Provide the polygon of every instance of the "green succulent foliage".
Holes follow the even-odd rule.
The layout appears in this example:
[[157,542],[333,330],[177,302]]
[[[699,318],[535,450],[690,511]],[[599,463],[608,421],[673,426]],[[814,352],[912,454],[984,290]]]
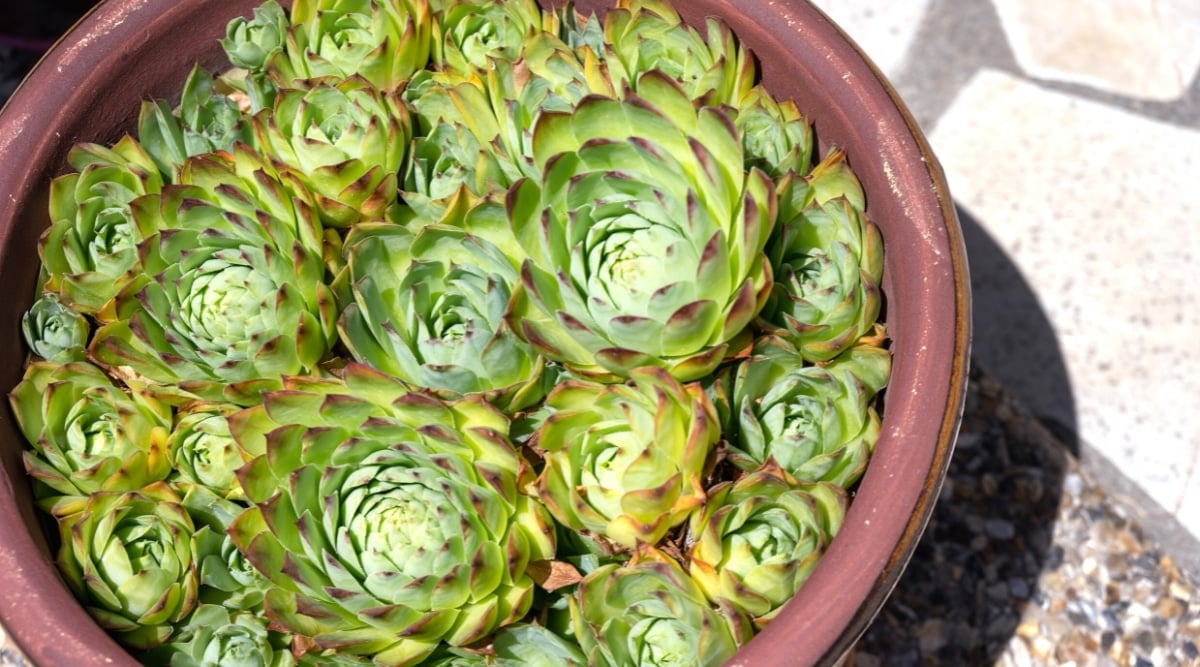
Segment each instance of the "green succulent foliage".
[[847,488],[861,477],[880,434],[880,418],[871,401],[886,384],[891,368],[890,353],[881,348],[865,345],[855,346],[830,363],[819,366],[804,365],[793,347],[777,339],[765,339],[755,346],[754,355],[742,362],[725,382],[732,380],[732,392],[716,399],[731,435],[730,460],[742,470],[752,470],[771,459],[802,482],[826,481]]
[[412,219],[409,225],[420,225],[438,219],[457,196],[467,196],[475,201],[491,193],[505,191],[520,175],[520,168],[499,142],[504,119],[496,117],[483,78],[476,74],[465,75],[427,70],[417,74],[404,92],[413,109],[420,129],[412,149],[412,158],[406,172],[401,195],[408,209],[402,219]]
[[297,663],[298,667],[377,667],[377,664],[367,657],[346,654],[331,649],[322,651],[312,651],[305,653],[298,658]]
[[479,398],[446,404],[406,389],[401,383],[363,365],[350,364],[339,379],[293,378],[285,390],[263,394],[263,405],[245,410],[233,423],[234,435],[251,451],[264,441],[266,454],[254,459],[238,474],[254,507],[240,515],[230,531],[241,552],[274,584],[265,601],[266,613],[274,622],[312,640],[317,652],[334,648],[351,655],[370,656],[377,665],[415,665],[442,644],[466,646],[523,617],[532,603],[534,584],[527,566],[554,557],[553,536],[543,509],[523,491],[531,473],[506,438],[507,418]]
[[200,484],[175,481],[174,486],[183,492],[182,503],[197,527],[193,535],[193,552],[200,579],[199,599],[201,603],[223,606],[233,612],[249,611],[261,615],[264,599],[270,583],[237,548],[228,531],[233,522],[249,505],[244,501],[231,501],[219,496],[210,489]]
[[65,363],[84,360],[86,347],[91,328],[88,319],[63,303],[55,293],[48,293],[39,297],[22,317],[21,327],[24,338],[31,351],[40,358],[56,363]]
[[701,478],[710,452],[720,438],[720,425],[711,402],[697,384],[682,385],[661,369],[650,367],[633,370],[629,383],[608,385],[577,381],[562,382],[548,397],[545,404],[553,411],[540,428],[537,444],[545,451],[545,466],[537,482],[542,501],[559,522],[573,530],[592,532],[631,550],[642,544],[656,545],[671,528],[682,523],[705,501]]
[[415,233],[402,226],[387,223],[359,224],[346,237],[348,298],[339,325],[341,338],[354,358],[397,377],[414,386],[429,389],[449,399],[471,394],[482,395],[510,414],[540,402],[550,380],[544,360],[510,330],[503,318],[517,279],[515,241],[508,230],[503,206],[484,202],[472,208],[456,206],[438,224],[428,225]]
[[585,653],[588,665],[600,667],[648,667],[719,666],[734,655],[741,644],[749,638],[750,630],[746,618],[728,605],[711,606],[698,585],[670,558],[654,550],[645,550],[627,565],[605,565],[585,577],[570,600],[570,609],[575,633]]
[[124,493],[100,492],[90,496],[81,511],[62,518],[60,525],[62,545],[58,557],[59,568],[69,586],[92,617],[122,643],[132,648],[147,649],[162,644],[193,609],[197,600],[198,578],[191,551],[193,523],[174,492],[160,481],[137,491]]
[[197,65],[192,70],[184,85],[179,105],[174,109],[164,100],[143,101],[138,121],[138,138],[155,162],[161,172],[174,178],[189,157],[219,151],[231,151],[236,143],[254,143],[248,115],[226,93],[215,90],[213,76],[209,71]]
[[412,133],[409,113],[398,94],[382,92],[362,78],[356,76],[331,84],[317,84],[307,90],[282,90],[276,98],[272,112],[259,112],[254,121],[255,136],[292,192],[309,203],[327,226],[347,227],[360,221],[382,220],[396,197],[398,177]]
[[478,200],[490,193],[505,191],[523,176],[539,176],[542,170],[534,161],[532,144],[533,128],[541,114],[548,111],[568,111],[588,94],[607,91],[593,86],[601,77],[590,73],[572,50],[549,32],[539,32],[526,43],[519,63],[495,60],[485,72],[464,74],[428,71],[417,74],[404,93],[416,112],[420,136],[415,140],[401,195],[411,213],[406,216],[419,220],[436,220],[464,187],[468,195]]
[[62,303],[83,314],[96,315],[129,280],[129,273],[138,263],[137,245],[143,237],[132,219],[130,203],[142,195],[160,192],[165,180],[152,158],[135,139],[126,135],[110,148],[96,144],[78,144],[68,154],[68,162],[77,171],[55,178],[50,185],[49,211],[51,224],[39,240],[38,250],[45,276],[43,291],[57,295]]
[[23,453],[26,470],[33,479],[41,483],[39,505],[56,516],[62,516],[79,511],[88,496],[101,491],[121,492],[135,490],[167,477],[171,469],[169,434],[171,422],[171,408],[135,388],[123,392],[101,370],[87,362],[61,364],[39,361],[28,365],[22,380],[8,396],[18,427],[32,447]]
[[286,636],[269,630],[265,618],[249,611],[233,612],[219,605],[201,604],[194,611],[188,622],[170,642],[150,651],[143,657],[143,664],[176,667],[293,667],[296,663],[289,649]]
[[429,667],[485,667],[493,663],[482,653],[450,648],[436,653],[420,664]]
[[169,438],[169,447],[173,457],[174,478],[185,483],[200,485],[225,498],[236,499],[243,495],[235,473],[247,460],[233,438],[229,428],[228,415],[238,408],[232,405],[204,403],[194,403],[183,408],[176,414],[174,425]]
[[482,200],[489,192],[506,190],[513,179],[515,168],[508,165],[508,159],[488,146],[464,124],[439,121],[426,135],[416,138],[412,145],[400,188],[403,206],[397,217],[399,221],[415,230],[441,218],[464,199],[469,202]]
[[513,181],[522,176],[540,180],[545,165],[534,153],[534,131],[541,116],[549,112],[570,113],[586,96],[616,97],[615,91],[602,74],[599,61],[593,57],[581,57],[550,32],[542,32],[528,42],[521,60],[517,63],[495,62],[488,71],[484,87],[493,113],[498,123],[498,143],[516,170]]
[[738,105],[749,93],[757,77],[757,70],[751,54],[739,46],[731,30],[718,19],[708,18],[703,32],[684,23],[674,8],[664,0],[618,0],[615,7],[608,11],[603,21],[603,38],[602,53],[614,87],[618,90],[630,87],[639,94],[642,75],[651,71],[659,71],[681,84],[688,97],[709,106]]
[[567,640],[541,625],[529,623],[518,623],[499,629],[492,638],[487,651],[475,651],[453,648],[440,650],[420,664],[430,667],[583,667],[586,663],[583,653],[573,639]]
[[553,632],[544,626],[530,623],[522,623],[505,627],[498,631],[491,642],[495,657],[493,664],[497,667],[583,667],[587,664],[585,656],[573,637],[569,640]]
[[865,216],[863,190],[840,150],[833,151],[804,178],[788,178],[780,187],[779,225],[767,249],[775,277],[775,286],[758,322],[768,332],[792,342],[806,360],[819,362],[832,359],[868,332],[876,322],[882,303],[883,242],[878,228]]
[[254,9],[252,17],[237,16],[227,24],[226,35],[220,42],[234,69],[222,74],[221,81],[232,89],[244,93],[248,104],[247,113],[252,115],[272,107],[279,88],[268,72],[268,64],[286,45],[290,22],[287,11],[274,0],[267,0]]
[[801,114],[792,100],[779,101],[760,85],[756,85],[739,105],[735,119],[735,125],[743,139],[747,168],[754,167],[760,168],[774,179],[781,179],[789,173],[806,174],[810,170],[813,147],[813,132],[808,120]]
[[358,75],[385,92],[395,90],[428,64],[431,49],[432,19],[428,0],[295,0],[291,12],[291,24],[283,50],[269,59],[267,69],[280,88],[306,88],[319,80],[340,80]]
[[335,340],[336,303],[325,277],[323,233],[309,206],[287,195],[279,181],[250,154],[239,150],[231,155],[204,155],[189,159],[181,172],[181,183],[137,201],[134,219],[145,239],[139,247],[142,271],[114,300],[105,325],[96,332],[89,350],[98,361],[113,367],[125,366],[167,391],[216,402],[251,403],[264,388],[278,387],[280,375],[310,373],[324,358]]
[[514,231],[529,253],[509,316],[513,328],[539,352],[582,375],[612,382],[640,366],[660,366],[685,382],[708,375],[741,342],[772,289],[771,269],[762,251],[775,221],[775,195],[771,181],[761,170],[744,171],[742,143],[727,113],[717,108],[695,106],[675,82],[654,71],[641,77],[638,96],[620,100],[590,96],[569,113],[543,113],[534,132],[533,153],[544,174],[539,180],[525,179],[509,191],[508,208]]
[[846,508],[846,493],[839,487],[830,483],[801,484],[772,462],[731,483],[726,483],[713,489],[703,512],[693,515],[688,534],[695,543],[689,554],[689,572],[711,601],[729,603],[762,627],[773,618],[809,577],[827,546],[840,529]]
[[285,47],[290,21],[286,11],[276,0],[267,0],[255,8],[251,17],[236,17],[227,24],[226,35],[220,42],[231,64],[235,67],[242,68],[254,73],[265,72],[267,64],[273,56]]
[[455,0],[434,14],[430,64],[433,68],[466,74],[475,71],[486,71],[494,61],[514,62],[520,58],[526,43],[544,27],[545,20],[536,0]]

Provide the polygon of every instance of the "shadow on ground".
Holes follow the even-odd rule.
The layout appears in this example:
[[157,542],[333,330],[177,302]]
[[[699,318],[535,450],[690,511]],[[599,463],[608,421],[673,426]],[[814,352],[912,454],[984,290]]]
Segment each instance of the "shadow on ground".
[[1069,438],[1075,427],[1073,398],[1061,353],[1053,331],[1032,290],[1009,259],[966,211],[959,211],[967,245],[974,293],[974,338],[973,367],[962,429],[938,506],[913,557],[891,598],[858,646],[858,667],[925,665],[994,665],[1017,630],[1026,603],[1038,599],[1039,573],[1057,566],[1063,555],[1061,547],[1053,545],[1053,532],[1071,445],[1052,435],[1034,415],[1027,398],[1011,390],[1010,381],[1023,375],[1052,400],[1057,429]]

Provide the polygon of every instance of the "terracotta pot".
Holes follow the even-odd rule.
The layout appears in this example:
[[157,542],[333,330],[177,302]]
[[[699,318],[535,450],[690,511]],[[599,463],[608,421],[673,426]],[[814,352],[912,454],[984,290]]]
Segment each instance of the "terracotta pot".
[[[732,665],[830,664],[845,654],[876,614],[901,574],[925,526],[945,475],[961,415],[969,347],[969,286],[962,238],[944,177],[925,140],[893,90],[850,41],[822,13],[802,0],[692,0],[677,3],[690,22],[709,14],[721,15],[760,59],[764,79],[777,96],[794,99],[814,123],[820,156],[832,145],[843,147],[866,190],[869,214],[881,228],[886,245],[885,318],[893,343],[894,371],[884,404],[882,436],[841,531],[812,577],[772,624],[740,652]],[[88,15],[39,63],[0,115],[0,282],[8,296],[0,302],[0,384],[6,391],[20,380],[25,355],[17,323],[35,293],[38,236],[48,224],[46,205],[50,178],[67,170],[65,154],[76,141],[112,142],[133,128],[139,99],[176,96],[194,61],[215,70],[225,62],[217,40],[231,16],[248,15],[259,0],[108,0]],[[87,616],[58,578],[48,546],[49,522],[34,510],[20,455],[25,446],[7,410],[0,419],[0,623],[39,667],[133,666],[137,664]]]

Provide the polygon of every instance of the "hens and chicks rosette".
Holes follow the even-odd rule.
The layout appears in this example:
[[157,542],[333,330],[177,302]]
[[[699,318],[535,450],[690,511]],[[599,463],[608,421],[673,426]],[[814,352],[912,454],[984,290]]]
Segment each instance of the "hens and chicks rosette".
[[30,447],[24,457],[40,504],[61,526],[61,573],[94,618],[149,665],[718,665],[735,653],[800,587],[841,525],[849,491],[863,473],[880,430],[875,396],[886,385],[891,363],[879,317],[882,242],[845,155],[835,149],[813,164],[813,135],[802,112],[759,86],[753,56],[716,20],[691,28],[661,0],[622,0],[602,18],[541,9],[533,0],[297,0],[289,11],[271,1],[228,25],[229,70],[191,72],[177,104],[143,101],[135,132],[110,146],[82,143],[68,155],[73,171],[52,182],[39,295],[22,324],[32,355],[9,401]]

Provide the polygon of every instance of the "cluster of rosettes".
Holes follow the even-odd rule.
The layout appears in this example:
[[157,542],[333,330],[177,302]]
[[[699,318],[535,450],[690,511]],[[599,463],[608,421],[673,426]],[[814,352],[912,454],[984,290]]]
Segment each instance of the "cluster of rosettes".
[[22,323],[33,357],[9,401],[29,444],[24,459],[41,505],[61,526],[60,570],[95,620],[152,665],[718,665],[734,654],[799,589],[842,522],[848,490],[863,474],[881,427],[874,403],[891,370],[879,316],[883,241],[865,214],[864,192],[839,150],[812,164],[813,132],[793,103],[777,101],[758,83],[754,58],[717,19],[695,30],[662,0],[621,0],[601,18],[542,8],[533,0],[296,0],[288,11],[271,0],[227,27],[228,71],[193,70],[178,102],[144,101],[134,133],[109,146],[79,144],[67,158],[74,170],[51,183],[50,225],[41,240],[42,291]]

